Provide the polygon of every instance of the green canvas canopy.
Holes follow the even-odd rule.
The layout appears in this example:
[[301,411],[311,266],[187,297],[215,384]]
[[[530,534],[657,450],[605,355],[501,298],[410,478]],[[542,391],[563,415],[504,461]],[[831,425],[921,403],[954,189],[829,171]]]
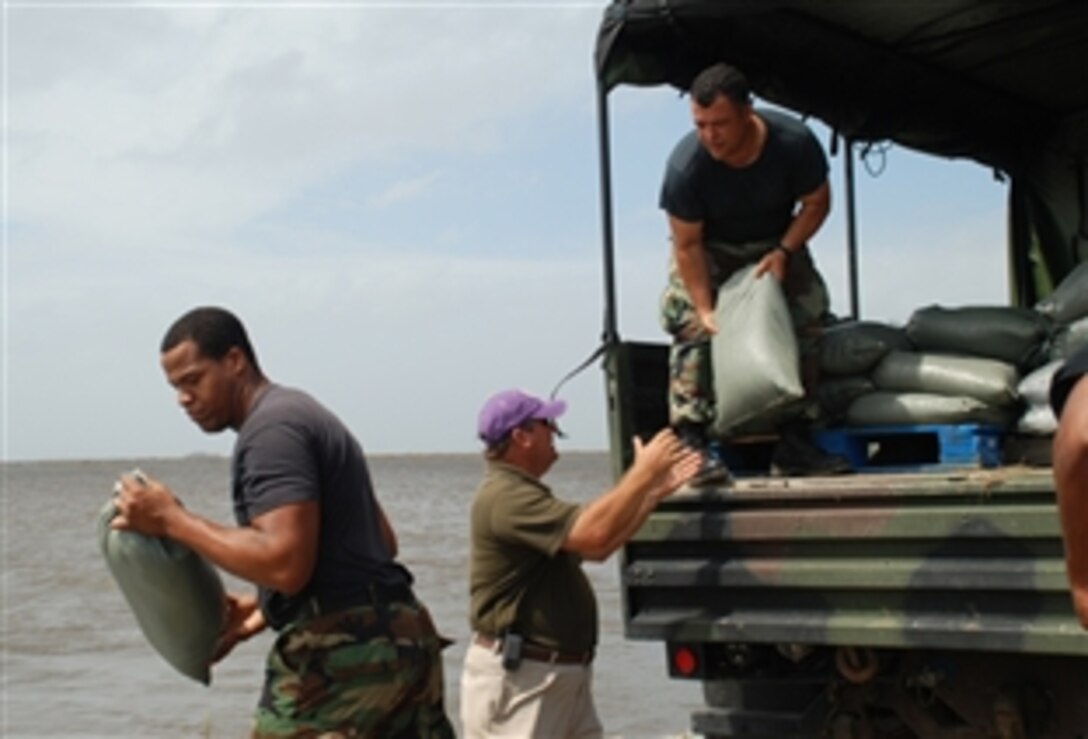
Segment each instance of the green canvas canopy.
[[889,141],[933,155],[971,159],[1010,179],[1010,267],[1012,303],[1030,305],[1045,295],[1088,254],[1088,3],[1080,0],[618,0],[605,9],[594,56],[602,100],[618,85],[671,85],[685,90],[700,69],[721,60],[744,70],[760,98],[819,119],[850,143]]

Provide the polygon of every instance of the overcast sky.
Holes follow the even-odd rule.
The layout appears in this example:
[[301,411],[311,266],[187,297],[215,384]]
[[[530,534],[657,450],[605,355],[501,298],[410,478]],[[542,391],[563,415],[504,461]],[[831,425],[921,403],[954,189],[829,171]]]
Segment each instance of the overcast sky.
[[[273,380],[306,389],[342,417],[371,453],[474,451],[475,413],[490,392],[515,385],[543,395],[596,347],[602,328],[602,272],[592,51],[603,2],[402,2],[383,3],[3,3],[3,459],[124,458],[229,452],[233,434],[205,437],[176,406],[158,365],[158,343],[169,322],[194,305],[219,304],[234,310],[246,323],[264,368]],[[1003,187],[983,168],[891,150],[858,169],[863,317],[903,323],[917,306],[1005,302]],[[690,124],[686,100],[666,89],[625,89],[611,96],[621,332],[624,338],[664,341],[655,316],[667,255],[666,226],[655,201],[664,159]],[[606,438],[603,376],[593,366],[566,385],[568,449],[602,449]],[[812,245],[839,314],[847,313],[841,156],[832,159],[835,211]],[[826,148],[827,130],[813,125]]]

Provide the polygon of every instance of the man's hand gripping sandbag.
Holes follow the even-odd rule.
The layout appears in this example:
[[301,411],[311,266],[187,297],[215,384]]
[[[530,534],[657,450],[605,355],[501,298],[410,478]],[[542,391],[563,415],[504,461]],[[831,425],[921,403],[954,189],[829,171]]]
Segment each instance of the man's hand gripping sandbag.
[[[170,539],[110,528],[110,522],[118,514],[112,497],[102,508],[97,519],[97,534],[100,547],[109,568],[147,640],[166,661],[183,674],[207,685],[211,679],[210,666],[225,625],[226,611],[225,590],[219,574],[208,562],[188,548]],[[134,472],[133,477],[141,480],[140,472]]]

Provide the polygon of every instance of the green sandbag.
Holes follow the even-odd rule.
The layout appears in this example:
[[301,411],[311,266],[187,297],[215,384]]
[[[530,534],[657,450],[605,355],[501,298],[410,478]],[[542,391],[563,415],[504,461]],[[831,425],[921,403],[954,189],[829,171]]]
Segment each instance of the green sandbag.
[[1021,369],[1037,367],[1045,358],[1045,344],[1053,324],[1049,318],[1029,308],[998,306],[975,306],[947,308],[934,305],[914,311],[905,330],[918,351],[955,354],[985,357],[1009,362]]
[[867,373],[891,350],[912,350],[912,345],[904,329],[874,321],[845,321],[825,328],[820,344],[820,368],[822,373],[830,375],[857,375]]
[[1029,405],[1016,424],[1016,431],[1023,434],[1038,436],[1048,436],[1054,434],[1057,430],[1058,423],[1050,404],[1044,405]]
[[856,398],[876,390],[875,385],[869,377],[862,375],[821,378],[816,388],[815,394],[823,417],[827,420],[837,420],[843,417],[850,405]]
[[1048,360],[1066,360],[1088,343],[1088,316],[1067,324],[1063,324],[1056,327],[1051,337],[1048,353]]
[[206,685],[211,681],[210,663],[225,625],[225,590],[218,572],[192,550],[170,539],[149,536],[132,531],[111,529],[109,524],[117,512],[112,498],[102,507],[97,520],[97,533],[100,547],[109,568],[146,638],[165,660],[183,674]]
[[804,395],[800,380],[798,346],[787,304],[779,282],[769,272],[758,279],[754,277],[754,265],[738,271],[720,288],[715,311],[718,332],[710,342],[716,403],[716,416],[712,431],[719,436],[729,436],[745,424],[793,403]]
[[1088,316],[1088,261],[1079,265],[1064,278],[1051,295],[1036,304],[1035,310],[1052,318],[1055,322],[1066,324]]
[[1017,370],[1012,364],[998,360],[978,357],[895,351],[888,354],[872,372],[872,378],[878,389],[902,392],[913,392],[972,397],[991,405],[1007,405],[1018,401],[1017,386],[1020,378]]
[[879,391],[858,397],[850,406],[847,412],[847,423],[852,426],[889,425],[946,424],[978,423],[990,425],[1007,426],[1014,420],[1015,414],[1008,408],[991,406],[975,398],[921,393],[900,393],[884,391]]
[[1022,399],[1030,406],[1036,405],[1049,407],[1050,389],[1053,377],[1064,364],[1064,360],[1059,359],[1052,361],[1033,371],[1024,377],[1018,385],[1018,392]]

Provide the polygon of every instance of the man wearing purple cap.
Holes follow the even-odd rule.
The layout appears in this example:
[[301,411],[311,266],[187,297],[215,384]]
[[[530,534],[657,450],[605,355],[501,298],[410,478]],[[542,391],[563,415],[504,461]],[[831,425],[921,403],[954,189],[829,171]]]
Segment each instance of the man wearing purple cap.
[[690,480],[701,464],[700,454],[683,444],[670,429],[663,430],[645,445],[636,437],[634,462],[613,488],[586,505],[560,501],[540,479],[558,458],[553,441],[559,431],[556,421],[567,408],[562,400],[546,401],[517,390],[506,390],[488,398],[478,417],[478,435],[484,443],[487,468],[471,509],[470,621],[474,634],[466,655],[461,681],[461,714],[464,739],[483,737],[601,737],[603,732],[591,696],[591,668],[598,632],[595,596],[581,566],[583,560],[603,561],[637,531],[657,503]]

